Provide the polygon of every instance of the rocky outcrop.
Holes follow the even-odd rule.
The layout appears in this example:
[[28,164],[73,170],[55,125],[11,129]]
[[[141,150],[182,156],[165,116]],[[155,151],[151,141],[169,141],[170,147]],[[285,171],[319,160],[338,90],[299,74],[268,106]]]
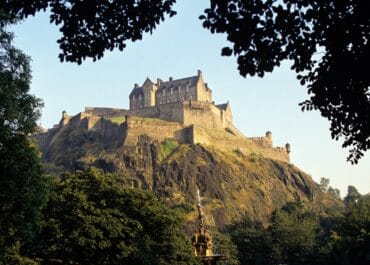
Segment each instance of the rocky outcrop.
[[218,149],[212,146],[206,146],[198,144],[182,144],[170,139],[160,142],[145,135],[139,136],[135,146],[125,146],[122,139],[113,136],[122,134],[122,128],[117,125],[114,130],[108,129],[113,133],[112,137],[105,137],[108,125],[101,120],[97,130],[89,130],[78,128],[67,128],[54,137],[53,142],[47,148],[43,146],[45,170],[52,174],[66,170],[82,169],[92,166],[99,168],[107,172],[118,174],[126,184],[153,191],[170,206],[183,209],[189,222],[195,220],[196,214],[195,209],[197,188],[201,192],[207,225],[220,227],[246,214],[256,220],[266,221],[272,212],[289,201],[300,201],[307,202],[315,207],[323,201],[328,205],[337,203],[334,198],[329,197],[321,192],[315,182],[305,173],[296,167],[288,163],[267,158],[259,154],[246,154],[237,149],[233,151]]

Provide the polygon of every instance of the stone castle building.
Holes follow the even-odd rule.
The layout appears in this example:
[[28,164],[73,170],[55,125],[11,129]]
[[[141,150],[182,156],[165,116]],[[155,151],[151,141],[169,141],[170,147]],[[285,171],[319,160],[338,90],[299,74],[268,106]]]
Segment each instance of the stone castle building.
[[197,76],[190,77],[174,80],[171,76],[167,82],[157,78],[157,83],[153,83],[148,77],[141,87],[137,83],[129,96],[130,100],[130,110],[139,109],[152,106],[157,106],[177,102],[190,101],[192,100],[206,102],[212,102],[212,92],[206,83],[203,80],[202,73],[199,69]]
[[[85,129],[98,131],[108,137],[124,138],[123,144],[128,147],[135,147],[139,136],[145,134],[160,141],[171,138],[183,143],[199,143],[213,146],[217,148],[236,150],[249,154],[254,153],[289,162],[289,156],[290,146],[282,147],[273,147],[271,131],[262,137],[247,137],[233,125],[232,111],[229,103],[215,104],[212,99],[212,91],[204,80],[202,73],[199,69],[197,75],[179,79],[170,78],[166,81],[159,79],[155,83],[147,78],[141,86],[135,84],[129,96],[129,109],[104,108],[96,107],[86,107],[85,111],[73,116],[63,112],[61,121],[51,129],[46,132],[40,133],[37,137],[40,143],[41,149],[46,148],[52,144],[53,138],[66,128],[81,127]],[[110,130],[106,121],[120,124],[120,130]]]

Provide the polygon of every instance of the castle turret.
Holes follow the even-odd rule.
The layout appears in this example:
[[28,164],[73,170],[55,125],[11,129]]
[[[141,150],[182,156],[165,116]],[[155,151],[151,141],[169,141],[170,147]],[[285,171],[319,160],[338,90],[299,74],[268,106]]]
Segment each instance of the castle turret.
[[271,147],[273,146],[273,142],[272,133],[271,131],[267,131],[265,134],[265,140],[267,144],[267,146]]
[[291,145],[288,143],[286,143],[285,147],[288,154],[289,155],[291,151]]
[[63,111],[62,112],[62,117],[59,123],[60,126],[65,126],[67,123],[68,125],[68,123],[71,118],[71,116],[69,116],[65,110]]

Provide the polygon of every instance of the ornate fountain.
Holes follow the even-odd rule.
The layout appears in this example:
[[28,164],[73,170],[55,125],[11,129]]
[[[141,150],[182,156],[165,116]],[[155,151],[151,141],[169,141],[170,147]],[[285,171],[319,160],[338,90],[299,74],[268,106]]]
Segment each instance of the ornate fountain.
[[206,228],[204,221],[204,214],[202,209],[200,193],[198,188],[197,192],[198,198],[197,210],[198,208],[198,220],[199,224],[197,229],[193,235],[192,240],[193,248],[195,256],[200,257],[204,265],[216,265],[218,261],[227,260],[227,258],[225,255],[217,254],[213,254],[212,249],[212,238]]

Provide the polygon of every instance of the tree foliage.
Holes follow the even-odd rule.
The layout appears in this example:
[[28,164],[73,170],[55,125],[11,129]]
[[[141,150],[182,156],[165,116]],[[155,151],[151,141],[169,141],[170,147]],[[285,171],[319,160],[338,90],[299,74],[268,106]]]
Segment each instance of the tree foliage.
[[56,186],[44,211],[44,216],[41,233],[33,245],[30,256],[41,260],[41,264],[49,264],[53,262],[58,262],[64,264],[111,264],[197,264],[189,240],[182,231],[182,219],[173,211],[166,207],[151,193],[146,191],[125,187],[120,180],[112,175],[104,175],[96,170],[92,169],[86,172],[77,172],[73,174],[64,174],[61,180],[57,181]]
[[8,0],[2,0],[0,6],[2,9],[9,13],[12,17],[23,18],[33,15],[40,11],[50,10],[50,22],[60,27],[59,30],[64,35],[57,41],[62,51],[59,56],[60,60],[80,63],[87,58],[93,58],[94,61],[103,57],[105,50],[113,50],[115,47],[122,51],[126,46],[125,42],[129,40],[134,41],[141,40],[144,32],[152,32],[160,22],[164,20],[165,15],[173,16],[176,13],[171,9],[176,0],[122,0],[118,1],[96,0],[40,0],[36,1]]
[[271,264],[272,262],[271,252],[272,246],[272,239],[270,234],[264,227],[261,223],[257,221],[253,221],[245,215],[241,220],[230,225],[226,228],[226,232],[230,235],[233,243],[237,246],[238,256],[239,261],[241,265],[248,264],[260,265],[265,264]]
[[23,243],[31,240],[38,228],[41,208],[44,204],[46,199],[46,180],[41,173],[41,164],[38,149],[29,136],[36,128],[36,121],[39,116],[40,100],[29,94],[29,86],[31,77],[28,57],[12,46],[12,35],[5,28],[10,21],[8,16],[0,11],[0,264],[3,260],[5,253],[15,248],[15,244]]
[[370,214],[370,195],[363,196],[353,191],[354,187],[350,187],[351,194],[355,193],[356,201],[351,201],[347,208],[340,213],[330,211],[323,215],[315,215],[313,211],[301,203],[289,203],[274,212],[268,225],[263,226],[258,222],[252,221],[247,217],[230,225],[227,230],[233,242],[237,247],[240,264],[257,264],[272,265],[279,264],[294,265],[298,264],[305,265],[336,265],[369,264],[370,260]]
[[[286,59],[293,61],[291,68],[298,73],[297,77],[302,85],[307,85],[310,98],[300,104],[303,110],[317,110],[331,122],[331,138],[344,140],[343,147],[350,148],[348,160],[355,164],[370,147],[370,79],[366,66],[370,60],[370,2],[361,0],[331,0],[327,1],[291,0],[210,0],[210,6],[200,18],[203,22],[203,26],[213,33],[225,33],[232,46],[222,48],[222,55],[228,56],[237,55],[238,70],[242,76],[255,75],[262,77],[267,72],[271,72]],[[63,35],[58,41],[61,49],[60,60],[80,63],[87,58],[100,59],[104,54],[105,50],[124,49],[128,40],[134,41],[142,39],[143,32],[152,32],[167,15],[172,16],[176,13],[172,8],[176,0],[136,0],[118,1],[96,0],[40,0],[36,1],[4,0],[0,2],[0,8],[9,13],[12,18],[24,18],[41,11],[50,10],[50,22],[58,25]]]
[[296,264],[309,263],[314,250],[318,227],[314,214],[304,208],[302,204],[298,203],[289,203],[282,208],[282,209],[275,212],[272,217],[271,233],[273,240],[273,248],[272,255],[278,264]]
[[311,110],[316,109],[331,122],[331,137],[337,140],[342,136],[344,140],[343,147],[350,147],[350,153],[348,160],[355,164],[362,156],[364,151],[370,149],[370,77],[366,66],[370,60],[370,1],[354,0],[333,0],[325,1],[293,0],[233,0],[229,1],[211,0],[211,7],[205,10],[205,14],[200,17],[203,21],[203,26],[213,33],[226,33],[228,41],[233,45],[222,49],[222,55],[229,56],[233,55],[237,56],[238,69],[242,76],[257,75],[261,77],[267,72],[272,72],[275,67],[280,65],[282,61],[287,59],[292,61],[291,69],[298,73],[297,77],[303,85],[307,85],[310,99],[301,103],[302,110]]

